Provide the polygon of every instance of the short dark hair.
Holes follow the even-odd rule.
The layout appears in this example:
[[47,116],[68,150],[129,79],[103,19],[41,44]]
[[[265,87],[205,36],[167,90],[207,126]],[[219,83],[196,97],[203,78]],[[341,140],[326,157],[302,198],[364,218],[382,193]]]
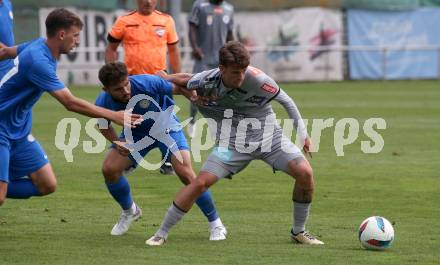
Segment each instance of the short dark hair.
[[246,68],[250,63],[250,55],[248,51],[243,44],[237,41],[229,41],[220,49],[219,54],[219,64],[225,66],[230,66],[235,65],[241,68]]
[[119,83],[123,81],[128,75],[128,73],[127,68],[125,64],[121,62],[111,62],[113,63],[108,63],[101,67],[99,71],[98,77],[101,82],[104,86],[104,87],[108,87]]
[[71,26],[76,26],[81,29],[83,28],[83,23],[77,15],[70,11],[66,9],[62,8],[57,8],[50,12],[46,19],[45,23],[46,27],[46,35],[49,37],[53,37],[61,29],[69,30]]

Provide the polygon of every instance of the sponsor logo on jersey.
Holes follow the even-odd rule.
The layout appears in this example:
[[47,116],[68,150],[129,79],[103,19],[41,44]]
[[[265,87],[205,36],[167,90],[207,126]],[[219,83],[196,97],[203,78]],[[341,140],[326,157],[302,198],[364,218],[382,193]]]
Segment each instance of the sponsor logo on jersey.
[[12,21],[14,17],[13,15],[13,12],[11,11],[10,10],[9,15],[11,19]]
[[261,87],[261,89],[269,93],[273,94],[277,93],[277,89],[274,87],[266,83],[264,83]]
[[220,15],[224,13],[224,12],[223,8],[219,7],[215,7],[217,8],[214,8],[214,13],[216,14],[220,14]]
[[262,96],[253,96],[247,99],[246,100],[246,101],[251,103],[253,104],[262,105],[262,104],[265,100],[266,98]]

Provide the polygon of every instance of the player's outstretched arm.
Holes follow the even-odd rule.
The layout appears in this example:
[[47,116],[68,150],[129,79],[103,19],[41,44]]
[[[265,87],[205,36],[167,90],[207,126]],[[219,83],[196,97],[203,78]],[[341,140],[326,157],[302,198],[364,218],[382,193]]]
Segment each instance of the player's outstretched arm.
[[180,87],[186,88],[189,80],[193,77],[193,74],[188,73],[184,73],[168,74],[164,71],[159,71],[155,73],[155,74],[168,81],[171,82]]
[[104,118],[112,121],[120,125],[124,126],[124,117],[126,117],[127,122],[126,126],[134,127],[141,122],[141,115],[129,113],[122,111],[115,112],[101,107],[96,106],[82,99],[76,97],[72,94],[68,88],[66,88],[50,92],[50,94],[58,100],[67,110],[94,118]]
[[115,130],[111,124],[109,124],[109,121],[105,119],[101,118],[98,120],[97,126],[102,135],[109,141],[112,142],[118,140],[119,140],[119,138]]
[[0,61],[8,59],[12,59],[16,57],[17,55],[17,46],[9,47],[5,46],[4,44],[0,43]]
[[198,97],[197,96],[197,92],[194,90],[189,90],[184,87],[179,86],[173,83],[172,82],[173,86],[173,94],[176,95],[182,95],[186,97],[186,98],[192,102],[193,102],[197,101]]
[[307,132],[307,129],[302,118],[298,108],[297,107],[292,98],[285,93],[285,91],[280,88],[280,90],[278,94],[274,99],[275,100],[281,104],[286,110],[290,119],[293,121],[295,129],[296,129],[298,134],[300,137],[304,142],[304,146],[303,148],[306,153],[311,154],[309,153],[311,142]]

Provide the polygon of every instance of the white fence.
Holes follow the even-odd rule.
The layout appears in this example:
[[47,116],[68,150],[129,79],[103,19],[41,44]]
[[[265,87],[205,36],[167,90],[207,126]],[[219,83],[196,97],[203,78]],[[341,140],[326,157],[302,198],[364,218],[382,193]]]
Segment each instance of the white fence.
[[[388,72],[393,69],[389,62],[389,54],[396,52],[431,52],[436,54],[436,70],[437,76],[432,78],[440,79],[440,46],[384,46],[380,47],[364,46],[320,46],[316,47],[306,46],[274,46],[272,47],[250,47],[248,48],[251,53],[251,63],[279,81],[287,82],[302,81],[326,81],[345,80],[349,79],[349,64],[348,57],[351,52],[371,52],[380,55],[380,79],[386,80],[389,79]],[[82,52],[84,56],[96,58],[93,63],[87,63],[71,62],[64,57],[59,64],[59,76],[67,83],[81,85],[99,85],[97,74],[100,68],[104,63],[104,47],[94,47],[90,48],[78,48],[75,52],[79,57]],[[316,54],[321,53],[318,66],[319,74],[314,73],[313,78],[307,79],[297,75],[297,68],[301,66],[301,61],[289,59],[289,56],[294,53],[299,53]],[[191,49],[188,47],[181,48],[182,66],[182,72],[191,72],[193,64],[191,57]],[[343,64],[341,64],[343,74],[343,78],[337,78],[331,75],[334,73],[333,65],[330,61],[332,53],[336,53],[343,58]],[[283,75],[282,78],[277,78],[279,69],[273,67],[274,63],[270,61],[270,54],[285,57],[282,66],[289,75]],[[123,53],[120,48],[119,57],[122,61]]]

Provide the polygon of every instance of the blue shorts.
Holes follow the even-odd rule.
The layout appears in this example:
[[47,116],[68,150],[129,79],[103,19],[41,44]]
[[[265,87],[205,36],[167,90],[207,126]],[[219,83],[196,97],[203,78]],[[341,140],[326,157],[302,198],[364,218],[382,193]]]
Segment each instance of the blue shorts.
[[[172,150],[171,152],[170,147],[163,143],[159,141],[155,140],[152,144],[143,149],[138,151],[141,157],[145,157],[152,149],[159,148],[159,149],[163,155],[167,154],[167,156],[171,156],[172,154]],[[169,133],[169,134],[174,142],[175,146],[175,148],[171,147],[172,149],[183,150],[189,150],[189,147],[185,137],[182,130],[175,132],[173,131]],[[129,157],[133,162],[133,167],[136,167],[138,165],[138,161],[130,154]],[[135,135],[133,135],[133,140],[136,142],[140,141],[144,136],[140,137]],[[120,138],[120,140],[124,141],[125,137],[123,133],[121,133]],[[112,143],[111,148],[115,148],[114,143],[113,145]]]
[[30,134],[28,136],[18,140],[12,140],[5,138],[7,137],[0,136],[0,181],[6,182],[26,176],[28,176],[48,163],[49,163],[47,156],[38,141]]

